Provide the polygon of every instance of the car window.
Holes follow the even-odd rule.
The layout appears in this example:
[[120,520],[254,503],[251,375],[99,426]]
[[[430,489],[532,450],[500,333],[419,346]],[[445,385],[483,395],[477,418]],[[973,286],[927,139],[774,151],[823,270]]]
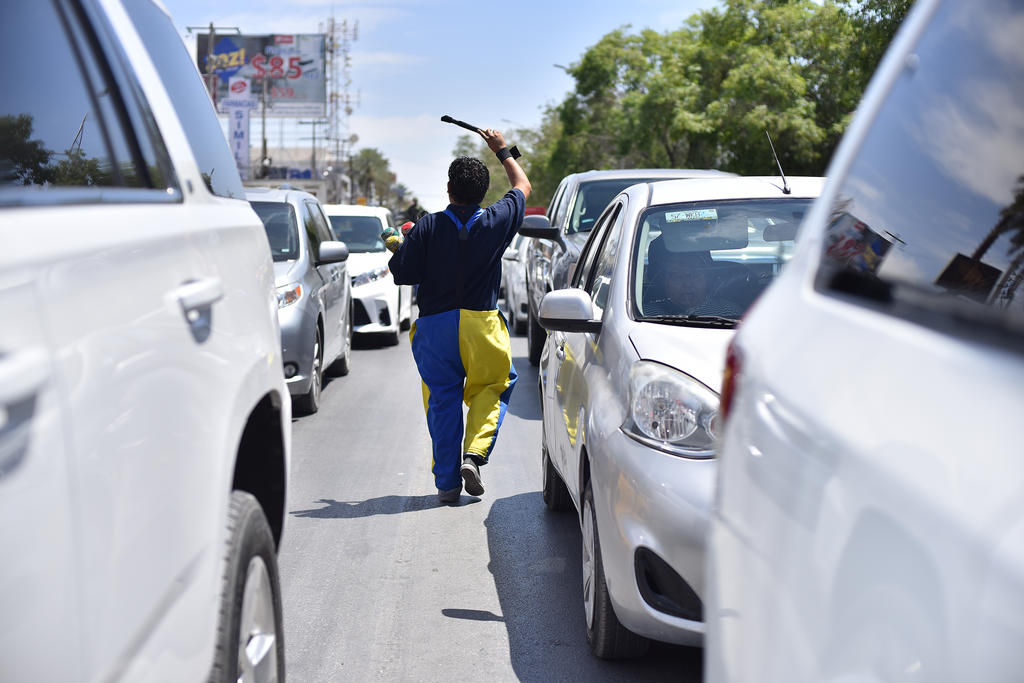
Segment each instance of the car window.
[[303,229],[306,233],[310,256],[315,262],[319,254],[319,247],[322,240],[318,231],[314,217],[307,202],[300,202],[301,218]]
[[238,171],[206,89],[198,72],[170,18],[157,4],[147,0],[125,0],[124,5],[144,43],[176,110],[205,183],[212,193],[225,197],[244,198],[244,192]]
[[599,220],[596,227],[582,248],[581,253],[574,268],[571,286],[589,290],[590,272],[600,251],[600,246],[606,232],[606,227],[614,218],[614,214],[618,211],[619,205],[610,208]]
[[684,203],[652,207],[643,213],[634,239],[632,292],[635,314],[641,317],[692,315],[713,315],[738,320],[789,260],[794,250],[797,227],[813,201],[809,198],[772,198]]
[[563,198],[568,184],[565,180],[558,187],[546,212],[548,218],[551,225],[561,228],[562,224],[556,217],[556,214],[562,205]]
[[324,214],[320,204],[313,200],[305,200],[305,203],[312,219],[320,241],[331,241],[335,240],[335,236]]
[[578,191],[573,201],[569,219],[568,233],[587,232],[593,228],[596,220],[614,197],[624,189],[634,184],[652,181],[645,178],[620,178],[616,179],[595,180],[581,183]]
[[601,229],[604,234],[600,236],[600,244],[595,251],[595,265],[587,276],[587,290],[591,295],[597,317],[601,316],[606,305],[611,283],[611,278],[619,248],[620,238],[624,221],[625,212],[621,203],[616,203],[611,209],[606,218],[608,227]]
[[892,315],[966,333],[994,330],[1020,338],[1024,329],[1024,163],[1024,68],[1018,45],[1019,10],[1005,0],[942,4],[915,50],[914,68],[907,68],[892,89],[838,189],[824,243],[816,287],[828,293],[850,294]]
[[[45,200],[55,191],[68,188],[150,187],[146,165],[133,154],[135,142],[130,130],[122,129],[118,113],[122,108],[117,89],[107,77],[104,65],[93,51],[85,29],[72,14],[64,24],[57,8],[48,0],[12,4],[5,7],[4,21],[0,23],[0,60],[7,66],[0,71],[0,86],[4,95],[0,107],[0,203],[20,203],[30,194],[33,201]],[[26,55],[32,55],[32,68],[19,67]],[[77,195],[78,200],[100,199],[100,194]],[[64,31],[65,24],[73,36],[72,41]],[[45,88],[41,85],[40,74],[45,74]]]
[[300,246],[297,221],[294,208],[291,204],[282,202],[274,202],[252,201],[251,204],[264,225],[270,245],[273,261],[288,261],[298,259]]
[[381,237],[384,227],[379,217],[362,215],[354,216],[332,215],[329,219],[339,240],[345,242],[351,253],[380,252],[385,250],[385,244]]

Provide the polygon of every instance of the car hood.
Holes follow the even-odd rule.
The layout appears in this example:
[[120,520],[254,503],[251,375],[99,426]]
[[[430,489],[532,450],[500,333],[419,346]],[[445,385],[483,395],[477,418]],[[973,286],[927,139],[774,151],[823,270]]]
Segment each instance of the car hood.
[[277,287],[302,281],[301,261],[297,260],[292,261],[274,261],[274,266],[275,284]]
[[673,367],[697,379],[716,392],[720,391],[727,347],[736,329],[713,329],[690,327],[644,322],[634,323],[629,333],[629,338],[641,359],[659,362]]
[[350,253],[347,263],[349,274],[355,276],[381,266],[387,266],[392,254],[388,251],[381,251],[377,252],[366,252]]

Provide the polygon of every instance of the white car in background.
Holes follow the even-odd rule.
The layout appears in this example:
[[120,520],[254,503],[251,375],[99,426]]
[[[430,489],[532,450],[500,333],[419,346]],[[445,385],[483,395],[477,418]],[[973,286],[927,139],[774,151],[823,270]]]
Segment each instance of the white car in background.
[[522,235],[517,234],[505,251],[502,258],[502,289],[504,306],[502,312],[506,319],[511,334],[526,334],[529,311],[526,288],[526,254],[529,238]]
[[358,334],[378,334],[390,345],[398,344],[401,331],[407,330],[411,327],[413,293],[410,285],[396,285],[388,266],[391,254],[385,246],[380,234],[388,227],[394,227],[391,211],[387,208],[361,205],[324,204],[323,208],[338,238],[346,244],[349,250],[348,269],[351,277],[354,305],[354,331]]
[[[755,178],[724,176],[634,184],[615,196],[594,223],[567,287],[547,293],[540,304],[540,323],[548,332],[541,356],[539,379],[543,417],[542,440],[543,500],[553,510],[576,508],[582,532],[583,596],[589,645],[599,658],[617,658],[642,654],[651,640],[700,646],[704,632],[705,544],[716,466],[714,446],[721,383],[727,346],[744,311],[781,270],[792,255],[797,225],[823,187],[822,178]],[[544,216],[528,216],[524,221],[546,223]],[[558,227],[535,227],[540,237]]]
[[753,307],[733,339],[722,395],[724,424],[709,546],[705,680],[711,683],[1019,682],[1024,679],[1024,445],[1020,430],[1024,407],[1024,5],[1006,0],[920,0],[912,9],[876,73],[828,170],[829,183],[802,225],[797,251],[784,273]]

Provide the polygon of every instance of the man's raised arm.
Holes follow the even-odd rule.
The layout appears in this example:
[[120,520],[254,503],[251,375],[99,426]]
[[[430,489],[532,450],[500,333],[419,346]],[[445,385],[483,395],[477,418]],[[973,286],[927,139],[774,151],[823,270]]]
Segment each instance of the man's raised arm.
[[532,189],[529,179],[507,148],[503,135],[498,131],[493,129],[477,130],[487,143],[489,147],[499,158],[513,188],[517,188],[524,194],[524,198],[528,198]]

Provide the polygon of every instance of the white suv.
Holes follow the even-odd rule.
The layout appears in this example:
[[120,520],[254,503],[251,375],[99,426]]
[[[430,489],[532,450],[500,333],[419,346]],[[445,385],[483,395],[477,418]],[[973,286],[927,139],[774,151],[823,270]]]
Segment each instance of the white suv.
[[804,221],[793,260],[742,321],[731,347],[721,402],[726,425],[719,455],[719,485],[711,524],[705,673],[707,682],[1021,681],[1024,673],[1024,451],[1018,426],[1024,411],[1024,181],[1024,5],[1006,0],[926,0],[916,3],[870,86],[829,169],[827,187]]
[[0,78],[0,380],[0,679],[14,681],[282,681],[284,673],[281,609],[276,553],[284,523],[292,412],[282,370],[273,267],[264,228],[245,198],[238,172],[197,71],[165,10],[148,0],[42,0],[6,4],[0,28],[0,61],[10,67],[32,54],[32,69],[4,68]]

